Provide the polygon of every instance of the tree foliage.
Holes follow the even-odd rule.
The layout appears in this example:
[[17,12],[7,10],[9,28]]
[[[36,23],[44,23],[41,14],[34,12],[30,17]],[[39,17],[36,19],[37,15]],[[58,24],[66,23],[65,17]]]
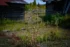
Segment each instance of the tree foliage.
[[36,6],[36,0],[34,0],[33,5]]

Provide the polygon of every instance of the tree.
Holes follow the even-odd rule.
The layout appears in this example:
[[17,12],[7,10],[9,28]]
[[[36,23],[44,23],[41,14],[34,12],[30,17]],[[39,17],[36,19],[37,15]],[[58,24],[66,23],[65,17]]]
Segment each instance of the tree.
[[30,6],[29,5],[25,5],[25,10],[29,10]]
[[38,2],[38,7],[40,7],[40,4]]
[[36,6],[36,0],[34,0],[33,5]]

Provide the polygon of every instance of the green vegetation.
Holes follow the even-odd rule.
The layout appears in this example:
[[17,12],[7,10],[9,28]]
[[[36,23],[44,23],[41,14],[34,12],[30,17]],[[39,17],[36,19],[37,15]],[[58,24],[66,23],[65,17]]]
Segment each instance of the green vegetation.
[[58,36],[60,35],[61,35],[60,33],[57,37],[55,34],[59,34],[57,33],[52,31],[52,34],[50,30],[49,32],[44,31],[44,32],[35,31],[33,32],[24,32],[23,35],[19,35],[19,37],[23,40],[23,44],[28,47],[29,46],[33,47],[34,46],[38,46],[36,45],[40,44],[44,42],[48,42],[46,41],[50,40],[53,41],[51,40],[55,41],[54,40],[60,41],[61,37]]
[[6,30],[11,31],[17,31],[21,29],[24,25],[24,22],[18,21],[7,19],[3,19],[1,20],[0,21],[0,31]]
[[54,14],[46,16],[42,16],[41,18],[42,18],[45,23],[46,21],[46,24],[54,25],[59,26],[64,26],[62,27],[67,26],[69,29],[70,24],[69,19],[70,21],[70,16],[68,15],[66,15],[64,16],[58,13],[56,14]]
[[34,0],[33,5],[36,6],[36,0]]
[[[69,25],[67,22],[70,22],[65,20],[67,20],[70,19],[68,15],[67,16],[63,16],[57,13],[58,14],[53,15],[45,16],[47,17],[43,16],[46,15],[41,13],[41,16],[39,12],[38,14],[31,11],[31,14],[28,10],[28,12],[26,12],[25,17],[25,21],[24,22],[22,21],[23,22],[19,21],[15,21],[7,19],[0,20],[2,21],[0,25],[0,29],[1,31],[4,30],[8,30],[12,32],[12,31],[16,32],[14,31],[19,31],[15,33],[17,34],[14,34],[19,37],[22,41],[22,44],[19,45],[22,47],[22,46],[27,47],[37,47],[42,45],[40,44],[44,45],[41,43],[44,43],[51,47],[50,45],[53,45],[53,47],[57,45],[54,45],[54,42],[58,44],[60,46],[64,47],[64,44],[66,46],[67,44],[69,43],[65,41],[67,40],[68,42],[70,38],[68,33],[70,32],[66,30],[58,27],[58,26],[62,24],[62,23],[66,21],[66,22],[65,25],[67,23]],[[56,25],[57,26],[52,26],[52,25]],[[15,43],[18,45],[18,42]],[[64,43],[68,43],[66,44]]]
[[[65,21],[65,19],[69,19],[69,15],[66,16],[63,16],[59,14],[58,13],[54,15],[50,15],[51,16],[45,17],[40,15],[40,16],[37,17],[36,14],[33,14],[34,16],[32,16],[30,15],[31,18],[32,18],[31,20],[34,20],[33,22],[34,22],[34,23],[31,24],[28,24],[29,27],[27,27],[29,29],[25,32],[24,33],[21,33],[21,35],[16,34],[23,40],[23,44],[25,47],[29,47],[30,46],[30,47],[38,47],[38,46],[41,46],[41,43],[43,46],[44,44],[42,44],[43,43],[47,44],[49,47],[56,47],[57,46],[57,47],[66,47],[66,46],[69,46],[70,43],[68,44],[68,41],[70,42],[69,38],[70,39],[69,35],[65,35],[69,33],[69,31],[66,30],[58,27],[60,24],[63,23],[63,21]],[[38,19],[44,17],[44,20],[41,19]],[[37,22],[38,20],[41,20],[41,21]],[[33,19],[38,18],[36,20]],[[36,21],[36,23],[34,21]],[[48,18],[48,19],[45,18]],[[53,26],[56,25],[56,26]],[[46,21],[46,20],[48,20]],[[48,21],[48,23],[47,22]],[[28,15],[29,16],[29,15]],[[49,18],[48,17],[49,17]],[[31,23],[31,22],[30,22]],[[46,24],[47,23],[47,24]],[[66,41],[67,41],[67,42]],[[67,43],[67,44],[66,44]],[[58,45],[58,46],[57,45]]]
[[42,9],[45,9],[45,5],[37,4],[36,5],[36,0],[33,0],[35,1],[29,4],[25,5],[25,10],[32,10],[39,9],[40,7],[40,11]]
[[[69,15],[63,16],[58,13],[53,15],[48,15],[48,16],[45,16],[45,13],[42,11],[42,13],[41,14],[39,10],[44,9],[44,7],[43,6],[38,6],[38,7],[42,7],[38,10],[39,12],[37,13],[36,9],[38,9],[38,8],[34,9],[33,7],[31,9],[30,6],[32,6],[33,4],[31,4],[26,6],[27,7],[26,9],[28,9],[29,7],[30,9],[36,10],[35,11],[29,10],[25,12],[25,18],[24,21],[15,21],[15,20],[10,20],[10,19],[2,19],[0,20],[1,22],[0,22],[0,31],[3,31],[3,30],[8,30],[8,31],[11,31],[9,33],[14,33],[14,35],[10,36],[10,34],[7,35],[7,36],[4,37],[4,38],[0,39],[3,44],[3,41],[6,41],[5,43],[8,45],[9,43],[10,47],[11,47],[11,45],[12,45],[12,47],[40,47],[42,45],[42,47],[44,47],[43,45],[45,44],[48,45],[46,47],[48,46],[48,47],[69,47],[70,45],[69,44],[70,44],[70,32],[69,32],[70,30],[62,29],[62,27],[64,27],[65,26],[66,28],[68,27],[69,28],[70,27],[70,23],[69,20],[70,20],[70,16]],[[10,42],[6,41],[6,40],[9,40]],[[8,38],[5,38],[5,37],[8,37]],[[12,43],[15,43],[15,44],[12,44]],[[6,46],[9,47],[9,46]],[[36,11],[36,13],[35,12]],[[1,34],[0,35],[1,36]],[[20,38],[18,39],[18,38]],[[15,45],[17,45],[15,46]],[[4,33],[5,33],[5,32]],[[7,32],[6,32],[7,33]],[[3,35],[3,34],[2,34]],[[13,36],[13,37],[12,36]],[[16,41],[17,40],[17,41]],[[20,41],[19,41],[20,40]],[[1,44],[1,43],[0,43]],[[11,44],[10,43],[11,43]]]

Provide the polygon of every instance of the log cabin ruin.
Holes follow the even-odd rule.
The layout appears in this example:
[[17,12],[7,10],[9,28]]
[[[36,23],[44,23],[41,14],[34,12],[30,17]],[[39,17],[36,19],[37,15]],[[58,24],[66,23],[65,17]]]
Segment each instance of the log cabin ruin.
[[70,0],[44,0],[42,1],[46,2],[46,10],[47,14],[51,14],[58,13],[65,15],[66,14],[70,14]]
[[3,19],[1,18],[5,19],[3,18],[14,20],[23,20],[24,19],[24,15],[26,14],[24,14],[25,10],[25,5],[28,3],[23,0],[0,0],[0,18]]

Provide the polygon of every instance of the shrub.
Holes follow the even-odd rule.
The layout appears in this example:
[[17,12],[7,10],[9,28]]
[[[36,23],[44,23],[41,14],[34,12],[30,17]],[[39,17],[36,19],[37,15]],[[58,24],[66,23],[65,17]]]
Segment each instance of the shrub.
[[44,22],[48,23],[46,24],[54,25],[58,26],[64,19],[65,16],[62,15],[58,13],[54,14],[50,15],[52,14],[47,15],[42,18]]

